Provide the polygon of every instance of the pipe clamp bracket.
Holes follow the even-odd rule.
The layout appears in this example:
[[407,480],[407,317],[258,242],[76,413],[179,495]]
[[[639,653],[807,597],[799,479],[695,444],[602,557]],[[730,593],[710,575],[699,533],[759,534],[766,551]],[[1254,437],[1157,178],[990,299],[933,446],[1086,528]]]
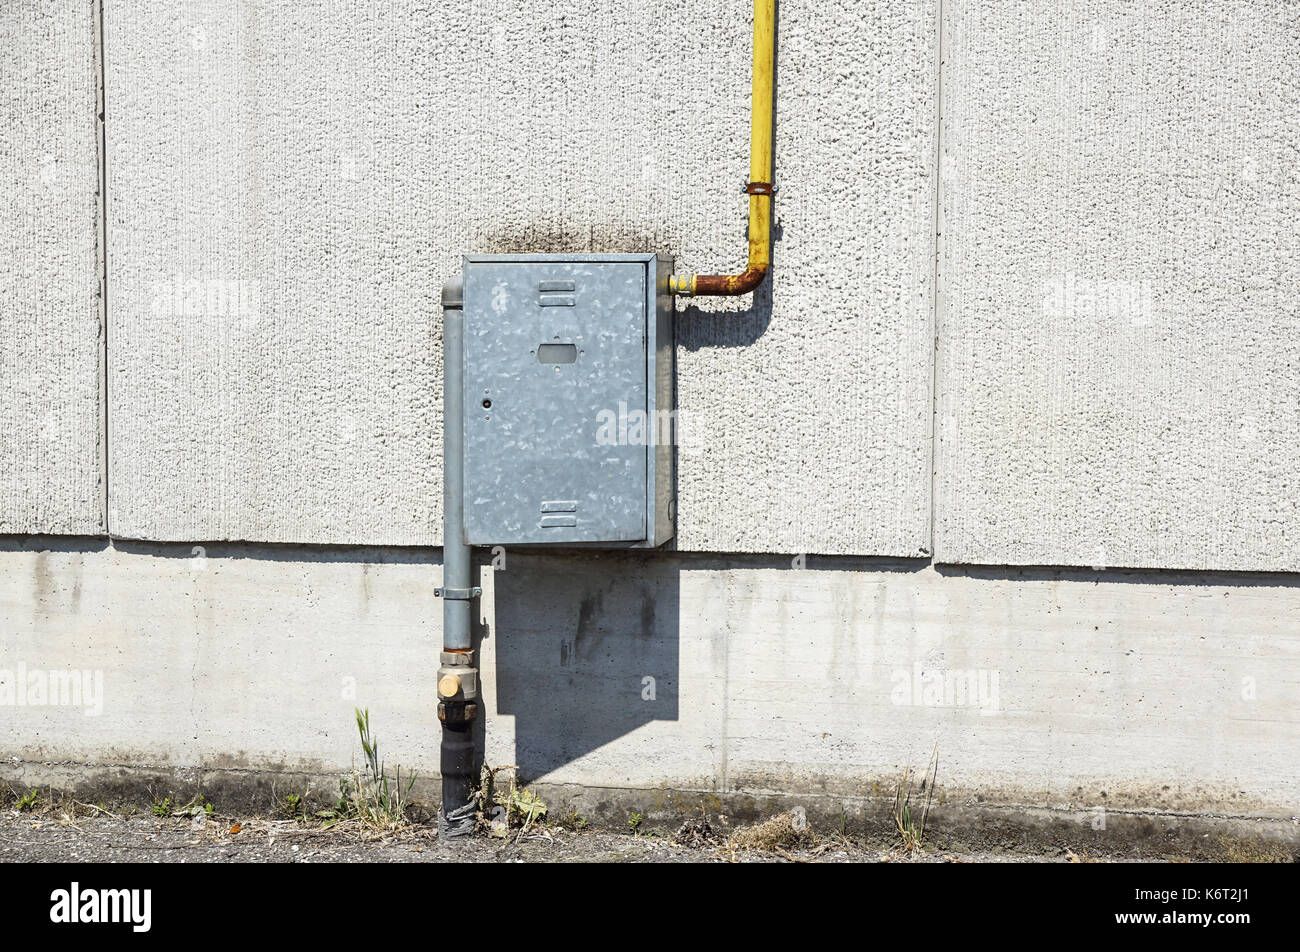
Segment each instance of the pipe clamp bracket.
[[444,588],[435,588],[434,596],[453,600],[469,600],[482,594],[481,587],[475,587],[469,588],[454,588],[450,587]]
[[746,182],[742,188],[742,192],[751,195],[762,195],[773,196],[778,192],[778,187],[775,183],[759,182]]

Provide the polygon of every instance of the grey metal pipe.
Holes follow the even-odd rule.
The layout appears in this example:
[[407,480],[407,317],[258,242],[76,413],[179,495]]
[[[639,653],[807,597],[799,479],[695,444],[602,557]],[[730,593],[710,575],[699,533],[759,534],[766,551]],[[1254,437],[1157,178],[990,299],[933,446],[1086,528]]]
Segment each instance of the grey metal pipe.
[[465,542],[463,476],[463,356],[464,338],[463,287],[460,277],[450,280],[442,292],[444,349],[444,480],[443,587],[437,591],[443,598],[443,646],[438,673],[438,715],[442,725],[440,760],[442,803],[439,819],[439,838],[465,837],[474,831],[476,814],[472,792],[476,762],[472,724],[478,714],[478,675],[472,648],[473,599],[480,593],[472,585],[471,549]]
[[445,651],[468,651],[471,647],[471,602],[469,598],[454,597],[458,590],[469,590],[471,586],[471,551],[464,538],[463,449],[463,350],[464,344],[463,291],[460,279],[456,277],[444,287],[442,295],[444,345],[443,440],[444,488],[443,494],[444,518],[443,549],[444,591],[451,590],[452,597],[444,597],[444,628],[443,643]]

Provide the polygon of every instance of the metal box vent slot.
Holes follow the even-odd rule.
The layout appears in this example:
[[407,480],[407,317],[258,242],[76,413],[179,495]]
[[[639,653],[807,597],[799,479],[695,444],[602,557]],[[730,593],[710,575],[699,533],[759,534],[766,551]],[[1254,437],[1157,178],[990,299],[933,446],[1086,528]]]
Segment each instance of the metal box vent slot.
[[570,364],[576,362],[578,354],[577,345],[569,343],[565,344],[545,343],[538,346],[537,353],[539,362],[549,364]]

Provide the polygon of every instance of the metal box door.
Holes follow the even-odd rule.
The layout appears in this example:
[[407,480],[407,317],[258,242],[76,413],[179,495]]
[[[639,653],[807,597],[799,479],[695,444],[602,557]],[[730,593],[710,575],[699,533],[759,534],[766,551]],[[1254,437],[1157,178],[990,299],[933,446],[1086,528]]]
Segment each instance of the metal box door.
[[601,424],[647,407],[646,313],[646,265],[635,262],[476,262],[466,266],[464,277],[464,481],[466,542],[471,545],[633,542],[645,539],[647,530],[647,445],[618,438],[627,428]]

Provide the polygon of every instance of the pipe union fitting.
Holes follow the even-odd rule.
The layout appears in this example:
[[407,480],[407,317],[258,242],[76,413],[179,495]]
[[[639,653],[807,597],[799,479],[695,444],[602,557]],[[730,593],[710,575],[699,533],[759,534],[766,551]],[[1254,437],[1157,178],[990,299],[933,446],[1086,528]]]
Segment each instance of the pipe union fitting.
[[437,689],[440,700],[472,700],[478,697],[478,673],[476,668],[463,665],[439,667],[438,672]]

